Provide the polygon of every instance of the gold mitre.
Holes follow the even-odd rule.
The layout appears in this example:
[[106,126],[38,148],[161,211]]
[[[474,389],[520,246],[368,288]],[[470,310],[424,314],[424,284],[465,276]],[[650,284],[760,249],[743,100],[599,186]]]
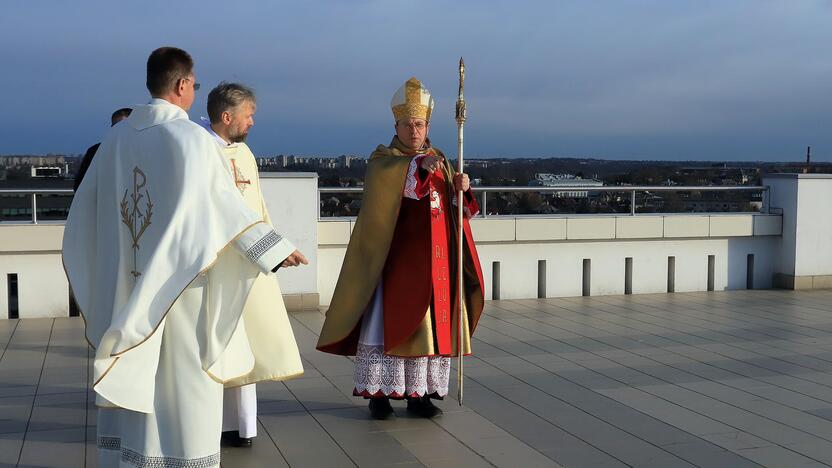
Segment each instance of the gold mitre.
[[434,101],[430,93],[417,78],[411,77],[395,93],[391,101],[391,107],[396,122],[404,118],[420,118],[429,121],[434,105]]

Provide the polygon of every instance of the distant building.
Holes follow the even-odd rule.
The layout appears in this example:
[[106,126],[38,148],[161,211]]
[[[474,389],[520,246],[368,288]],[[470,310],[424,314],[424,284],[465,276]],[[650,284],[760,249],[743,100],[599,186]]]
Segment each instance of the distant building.
[[[591,186],[594,187],[601,187],[604,185],[602,181],[595,179],[584,179],[572,174],[561,174],[539,173],[535,175],[535,179],[529,182],[529,186],[559,187],[557,188],[584,187]],[[584,198],[588,197],[588,191],[582,190],[566,190],[568,191],[557,192],[553,195],[558,198]]]
[[733,212],[746,211],[746,208],[750,206],[759,209],[762,203],[754,204],[751,202],[722,200],[705,200],[698,199],[685,201],[684,208],[686,212]]
[[62,178],[68,176],[68,163],[66,163],[62,166],[31,166],[31,178]]
[[304,157],[299,157],[292,155],[290,155],[287,159],[287,166],[292,165],[302,165],[311,164],[312,162],[312,158]]
[[262,170],[272,171],[289,168],[291,166],[307,166],[312,169],[324,169],[328,170],[339,169],[349,169],[366,165],[366,159],[358,156],[350,155],[342,155],[338,157],[302,157],[291,155],[287,156],[282,154],[272,157],[258,157],[257,160],[258,167]]
[[325,169],[334,169],[336,166],[336,160],[329,158],[315,158],[310,161],[310,164],[314,167]]
[[259,169],[272,170],[278,168],[286,168],[286,161],[287,157],[283,155],[279,155],[274,157],[258,157],[257,162]]
[[493,163],[489,164],[491,163],[487,160],[467,159],[465,161],[465,165],[470,168],[471,167],[475,167],[479,168],[486,169],[490,166],[488,165],[493,165]]
[[29,156],[25,156],[6,156],[0,159],[0,163],[7,167],[12,167],[24,165],[39,166],[60,166],[68,163],[66,155]]

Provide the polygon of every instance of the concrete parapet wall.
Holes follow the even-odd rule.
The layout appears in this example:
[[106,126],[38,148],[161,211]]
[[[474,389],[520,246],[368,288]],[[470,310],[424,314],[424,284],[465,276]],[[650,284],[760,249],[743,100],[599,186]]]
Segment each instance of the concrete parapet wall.
[[63,222],[59,223],[25,224],[4,224],[0,223],[0,255],[11,253],[34,252],[60,252],[61,248],[64,229]]
[[318,245],[317,216],[318,177],[316,173],[260,173],[261,190],[273,223],[277,231],[292,242],[309,260],[310,265],[293,268],[280,269],[277,274],[283,294],[286,298],[287,307],[300,309],[317,308],[317,249]]
[[51,317],[68,315],[69,287],[63,269],[60,252],[64,228],[63,223],[30,225],[0,224],[0,319],[7,318],[9,309],[8,279],[10,274],[16,274],[18,283],[18,309],[21,317]]
[[[780,236],[782,227],[782,216],[760,214],[704,215],[668,214],[664,215],[616,216],[598,215],[550,217],[536,216],[502,216],[472,219],[471,224],[475,240],[479,243],[497,242],[651,239],[708,238],[766,236]],[[334,246],[348,244],[354,220],[346,218],[318,221],[319,245]]]
[[[69,312],[69,286],[63,269],[60,250],[62,245],[64,226],[62,222],[35,224],[0,224],[0,319],[8,317],[9,303],[8,278],[11,273],[17,275],[18,291],[17,298],[20,318],[68,316]],[[316,309],[320,301],[317,291],[318,278],[317,195],[317,173],[261,173],[261,188],[273,222],[280,233],[292,241],[309,259],[311,265],[295,268],[280,269],[278,276],[287,307],[291,309]]]
[[763,183],[771,188],[767,207],[772,211],[782,213],[783,234],[776,247],[775,286],[791,289],[815,289],[832,287],[832,210],[829,205],[832,200],[832,174],[770,174],[763,178]]
[[[764,184],[770,187],[766,201],[765,213],[620,215],[498,216],[471,220],[479,250],[489,299],[497,284],[502,299],[567,296],[642,293],[778,287],[797,289],[832,287],[832,221],[828,206],[832,196],[832,175],[783,174],[765,177]],[[283,294],[290,309],[314,308],[330,302],[355,220],[350,218],[318,219],[317,174],[260,174],[263,191],[276,228],[298,246],[310,260],[310,266],[278,272]],[[9,306],[8,274],[17,274],[20,317],[67,316],[69,291],[59,256],[64,226],[59,223],[42,224],[0,224],[0,318],[6,317]]]
[[69,286],[63,269],[60,252],[34,252],[30,251],[20,253],[0,252],[0,319],[8,318],[9,306],[8,274],[17,274],[18,292],[18,308],[20,318],[61,317],[69,315]]
[[[621,294],[625,293],[625,258],[633,258],[632,293],[667,293],[668,257],[675,257],[675,291],[702,291],[708,288],[708,255],[714,255],[713,287],[717,290],[746,288],[747,282],[748,254],[754,254],[753,283],[754,288],[771,288],[775,244],[781,232],[781,216],[760,214],[700,215],[610,216],[600,215],[548,217],[530,216],[478,218],[471,221],[481,259],[487,290],[493,289],[492,262],[500,262],[500,298],[536,298],[539,290],[538,261],[546,260],[545,288],[547,297],[578,296],[583,293],[583,260],[590,259],[590,295]],[[349,239],[353,219],[319,220],[319,291],[321,304],[329,304]]]

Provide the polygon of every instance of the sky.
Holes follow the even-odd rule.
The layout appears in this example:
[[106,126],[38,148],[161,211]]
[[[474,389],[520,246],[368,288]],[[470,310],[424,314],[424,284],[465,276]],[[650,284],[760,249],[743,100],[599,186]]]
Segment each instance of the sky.
[[288,154],[313,156],[368,155],[376,145],[389,142],[394,130],[389,98],[411,75],[420,78],[436,99],[430,139],[450,156],[456,153],[456,125],[454,119],[458,58],[465,57],[469,117],[465,127],[465,157],[592,157],[608,159],[794,161],[803,159],[810,144],[814,161],[832,161],[832,0],[550,0],[546,1],[424,0],[333,0],[143,1],[139,2],[14,0],[0,4],[0,103],[0,154],[82,153],[106,133],[111,112],[120,107],[144,104],[149,98],[144,84],[147,55],[158,46],[171,45],[186,49],[196,61],[196,76],[202,87],[189,114],[194,121],[205,115],[206,94],[221,80],[239,81],[254,88],[258,97],[256,122],[247,141],[257,156]]

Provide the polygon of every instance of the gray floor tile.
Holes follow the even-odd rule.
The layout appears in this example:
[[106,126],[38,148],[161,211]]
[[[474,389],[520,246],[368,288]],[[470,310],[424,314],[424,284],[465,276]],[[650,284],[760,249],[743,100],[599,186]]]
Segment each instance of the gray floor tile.
[[[314,350],[323,315],[316,310],[290,316],[307,373],[301,379],[258,384],[261,429],[253,449],[223,449],[223,466],[556,466],[590,468],[628,466],[832,466],[832,322],[829,318],[832,291],[734,291],[721,293],[693,293],[489,302],[474,341],[475,355],[466,359],[466,406],[458,407],[452,393],[441,405],[447,413],[433,421],[408,416],[401,403],[394,403],[398,416],[388,421],[370,420],[365,401],[351,396],[353,361]],[[18,457],[29,466],[95,466],[95,408],[87,408],[90,352],[86,347],[81,320],[65,318],[0,321],[0,466],[14,466]]]
[[17,465],[23,443],[25,432],[19,432],[15,433],[0,433],[0,466],[9,466],[13,467]]
[[310,414],[303,412],[296,412],[277,415],[260,415],[260,421],[262,426],[277,446],[281,449],[281,453],[290,466],[354,466],[355,464],[344,451],[327,433]]
[[83,468],[85,464],[86,451],[85,442],[85,427],[50,431],[28,432],[25,438],[20,458],[20,466],[28,466],[70,468],[78,467]]
[[252,446],[246,448],[222,447],[221,454],[221,463],[222,467],[235,468],[259,468],[263,466],[264,461],[268,461],[269,467],[279,468],[289,466],[263,426],[259,424],[257,437],[253,438]]

